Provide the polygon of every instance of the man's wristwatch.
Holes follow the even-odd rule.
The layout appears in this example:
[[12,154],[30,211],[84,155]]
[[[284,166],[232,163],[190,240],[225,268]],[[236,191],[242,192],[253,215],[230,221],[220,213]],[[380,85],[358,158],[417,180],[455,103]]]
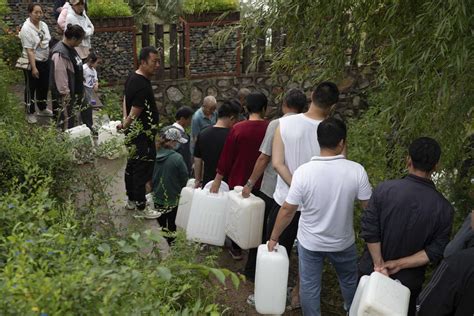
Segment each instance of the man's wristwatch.
[[246,184],[244,185],[246,186],[251,189],[252,189],[254,185],[250,180],[251,179],[247,180]]

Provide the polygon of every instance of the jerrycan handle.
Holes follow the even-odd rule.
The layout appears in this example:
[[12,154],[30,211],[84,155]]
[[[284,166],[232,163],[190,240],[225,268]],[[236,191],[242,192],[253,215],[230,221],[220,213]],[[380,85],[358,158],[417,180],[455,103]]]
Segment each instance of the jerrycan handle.
[[[273,252],[278,252],[280,246],[278,242],[277,242],[273,250]],[[267,249],[268,251],[268,243],[269,241],[266,242]]]

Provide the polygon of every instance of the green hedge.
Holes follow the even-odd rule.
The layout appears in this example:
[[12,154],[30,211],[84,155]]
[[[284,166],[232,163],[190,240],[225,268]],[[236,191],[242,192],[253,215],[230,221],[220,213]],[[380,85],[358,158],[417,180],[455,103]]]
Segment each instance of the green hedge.
[[238,11],[239,9],[239,0],[186,0],[183,5],[183,11],[188,14],[193,14],[211,12]]
[[162,258],[157,244],[162,238],[158,232],[130,230],[128,234],[118,234],[110,220],[109,210],[100,204],[89,203],[86,208],[79,210],[75,207],[74,190],[101,192],[101,187],[94,184],[99,172],[90,164],[90,174],[83,174],[71,159],[71,144],[55,127],[45,128],[34,126],[26,123],[21,103],[12,96],[10,89],[14,71],[9,69],[0,59],[0,158],[0,315],[219,315],[225,308],[214,303],[218,284],[224,284],[226,278],[230,278],[236,287],[239,283],[239,277],[228,270],[217,268],[215,263],[216,253],[203,255],[197,244],[187,242],[182,233],[178,235],[169,257]]
[[132,12],[130,6],[122,0],[90,0],[88,10],[88,15],[93,18],[108,17],[119,17],[132,16]]

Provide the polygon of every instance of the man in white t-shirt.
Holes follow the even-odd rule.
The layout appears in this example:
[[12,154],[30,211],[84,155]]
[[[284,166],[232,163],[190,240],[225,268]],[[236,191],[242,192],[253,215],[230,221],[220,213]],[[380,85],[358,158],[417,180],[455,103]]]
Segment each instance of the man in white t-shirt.
[[[339,93],[337,86],[331,82],[322,82],[316,87],[311,96],[311,103],[307,112],[279,119],[280,123],[275,132],[273,141],[272,158],[272,163],[278,175],[275,191],[273,196],[276,203],[269,216],[267,231],[271,233],[279,210],[283,204],[287,196],[293,173],[299,166],[309,161],[314,156],[319,155],[320,150],[317,138],[317,128],[321,121],[325,119],[338,101]],[[298,224],[299,213],[297,213],[292,223],[290,224],[281,237],[280,244],[284,246],[290,255],[296,235]]]
[[353,222],[353,211],[355,199],[362,201],[362,206],[366,207],[372,191],[365,169],[358,163],[345,159],[343,153],[347,133],[345,124],[338,119],[330,118],[318,124],[317,135],[320,148],[320,155],[312,157],[310,162],[303,164],[294,172],[288,195],[280,210],[268,244],[269,251],[273,251],[283,230],[290,224],[298,209],[301,205],[301,214],[297,231],[300,281],[300,298],[303,314],[315,316],[320,314],[320,299],[321,281],[324,259],[327,257],[336,270],[344,299],[346,311],[350,308],[356,289],[358,276],[357,267],[357,255]]

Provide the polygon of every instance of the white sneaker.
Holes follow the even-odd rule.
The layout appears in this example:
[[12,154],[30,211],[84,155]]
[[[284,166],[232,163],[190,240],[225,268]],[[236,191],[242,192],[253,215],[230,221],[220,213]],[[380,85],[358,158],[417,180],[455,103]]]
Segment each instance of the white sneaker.
[[136,208],[136,202],[134,201],[128,200],[126,206],[125,205],[126,209],[131,210],[135,210]]
[[133,217],[138,219],[140,218],[151,219],[155,219],[159,218],[162,214],[161,212],[148,208],[144,209],[144,210],[136,212],[135,213],[133,216]]
[[163,214],[160,212],[150,208],[146,208],[144,211],[144,217],[147,219],[156,219],[158,218]]
[[35,115],[36,114],[27,114],[27,122],[31,124],[33,124],[37,123],[37,119]]
[[40,110],[38,111],[38,115],[41,116],[51,117],[53,116],[53,112],[47,108],[43,109],[45,110]]

